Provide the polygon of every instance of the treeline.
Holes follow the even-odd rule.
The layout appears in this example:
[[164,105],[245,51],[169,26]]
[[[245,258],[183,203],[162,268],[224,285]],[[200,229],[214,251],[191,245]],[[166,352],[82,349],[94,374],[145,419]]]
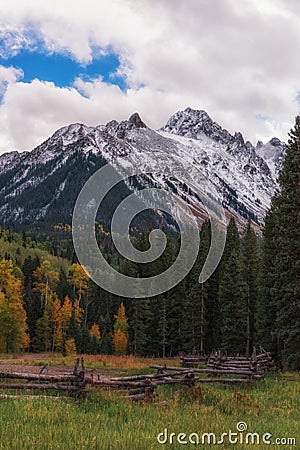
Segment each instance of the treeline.
[[[28,351],[54,351],[88,353],[129,352],[136,355],[174,356],[182,352],[198,352],[207,353],[216,348],[221,348],[229,353],[242,353],[249,352],[260,333],[258,312],[260,255],[257,238],[249,222],[241,239],[233,217],[228,224],[226,247],[220,263],[215,273],[205,284],[199,285],[198,278],[210,247],[210,225],[206,222],[202,225],[200,250],[194,267],[185,279],[170,291],[158,296],[144,299],[124,299],[114,296],[93,283],[79,264],[72,264],[67,271],[54,269],[49,261],[29,256],[20,266],[17,254],[13,261],[7,254],[1,264],[3,282],[14,279],[14,283],[20,285],[18,310],[22,301],[27,320]],[[110,262],[115,264],[122,272],[134,277],[150,277],[167,269],[176,258],[180,244],[180,236],[177,240],[168,237],[165,253],[155,263],[139,264],[120,260],[117,255],[110,255]],[[134,242],[140,251],[148,250],[148,233],[143,233]],[[21,344],[11,336],[1,350],[14,351]],[[17,238],[7,233],[10,240]],[[4,321],[5,315],[2,311],[0,315]]]

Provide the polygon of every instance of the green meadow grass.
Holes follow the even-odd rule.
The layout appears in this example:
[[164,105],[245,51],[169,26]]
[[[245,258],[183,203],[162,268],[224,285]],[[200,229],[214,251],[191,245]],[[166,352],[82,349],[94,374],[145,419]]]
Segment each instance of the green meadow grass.
[[[33,399],[22,399],[0,398],[0,449],[11,450],[85,449],[142,450],[165,448],[194,448],[245,449],[250,448],[265,449],[269,448],[292,449],[300,448],[299,416],[300,406],[300,377],[296,373],[269,377],[250,386],[200,385],[194,388],[182,386],[162,387],[158,388],[158,396],[152,404],[133,403],[123,398],[121,392],[98,391],[87,395],[84,400],[74,399],[62,399],[58,401],[43,398]],[[224,444],[214,445],[179,444],[176,440],[173,444],[159,444],[156,436],[167,428],[169,432],[189,434],[195,432],[201,436],[203,432],[213,432],[219,437],[230,430],[236,432],[236,424],[241,421],[246,422],[249,432],[256,432],[262,435],[269,432],[273,435],[271,439],[292,437],[296,439],[296,445],[274,445],[230,444],[225,439]]]

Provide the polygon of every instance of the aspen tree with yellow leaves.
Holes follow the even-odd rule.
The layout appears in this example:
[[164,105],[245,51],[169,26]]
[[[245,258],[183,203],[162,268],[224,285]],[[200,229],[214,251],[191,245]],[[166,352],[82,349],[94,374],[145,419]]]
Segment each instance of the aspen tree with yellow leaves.
[[94,323],[91,328],[90,331],[90,335],[94,337],[100,342],[101,338],[101,335],[100,330],[98,325]]
[[89,277],[87,273],[81,265],[77,264],[73,264],[70,268],[70,273],[69,280],[72,286],[73,286],[74,294],[78,293],[77,294],[79,303],[79,305],[83,296],[86,292],[88,288],[88,283]]
[[121,355],[126,354],[128,343],[128,320],[125,313],[125,308],[122,302],[119,308],[118,312],[115,316],[114,333],[113,338],[113,342],[115,353]]
[[29,337],[27,334],[26,313],[23,306],[22,287],[22,282],[13,275],[13,265],[11,261],[3,260],[0,263],[0,352],[16,352],[28,347],[29,343]]

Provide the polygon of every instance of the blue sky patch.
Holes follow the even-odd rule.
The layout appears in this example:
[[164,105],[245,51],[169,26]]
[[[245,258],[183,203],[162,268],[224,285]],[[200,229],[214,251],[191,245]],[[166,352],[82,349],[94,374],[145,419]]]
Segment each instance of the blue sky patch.
[[106,82],[117,85],[124,91],[126,87],[126,83],[123,77],[116,76],[116,72],[120,64],[119,58],[116,54],[112,53],[105,55],[98,55],[94,57],[91,63],[83,65],[66,55],[56,53],[50,54],[40,50],[34,51],[28,49],[20,51],[17,55],[6,58],[0,58],[0,65],[7,67],[11,66],[22,69],[24,73],[23,82],[29,83],[36,78],[42,81],[46,81],[53,82],[56,86],[61,87],[71,86],[76,78],[79,77],[86,81],[100,77]]

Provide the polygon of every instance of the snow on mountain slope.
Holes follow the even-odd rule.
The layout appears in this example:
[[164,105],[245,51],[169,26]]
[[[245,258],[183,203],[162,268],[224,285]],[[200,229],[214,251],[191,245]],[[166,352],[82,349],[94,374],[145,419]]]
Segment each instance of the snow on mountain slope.
[[[112,121],[105,125],[100,125],[94,128],[79,124],[74,124],[62,128],[43,143],[30,152],[11,152],[0,156],[0,214],[2,224],[29,223],[41,220],[56,221],[58,218],[70,222],[75,199],[82,186],[91,174],[105,163],[110,162],[117,167],[120,162],[129,166],[142,168],[147,166],[147,160],[155,159],[155,154],[159,151],[166,168],[173,155],[182,158],[191,169],[190,175],[199,170],[212,183],[222,197],[224,207],[243,221],[248,218],[258,223],[262,222],[272,196],[277,188],[276,177],[284,158],[285,145],[275,138],[266,144],[259,144],[256,148],[249,142],[245,142],[241,133],[231,134],[211,119],[206,112],[188,108],[173,115],[162,129],[155,131],[146,126],[136,112],[125,122]],[[194,192],[179,179],[164,171],[162,166],[162,172],[136,178],[139,186],[156,186],[169,190],[200,211],[203,210]],[[125,188],[131,191],[137,189],[132,181],[128,181]]]
[[[273,166],[269,167],[267,160],[261,157],[250,142],[245,142],[241,133],[237,133],[233,136],[228,131],[223,129],[209,117],[205,111],[199,111],[188,108],[186,110],[178,112],[170,118],[165,126],[160,132],[162,136],[174,139],[179,143],[182,155],[199,166],[210,180],[224,195],[224,204],[229,210],[234,205],[235,201],[242,204],[238,207],[243,209],[243,205],[257,217],[260,223],[263,219],[264,215],[270,204],[270,200],[277,188],[276,178],[277,172],[273,170]],[[261,149],[268,149],[270,155],[277,154],[278,142],[273,139],[266,146],[262,145]],[[226,200],[226,190],[228,195]]]
[[262,158],[267,164],[273,176],[273,178],[277,179],[279,173],[282,168],[284,160],[286,149],[286,144],[275,137],[265,144],[258,142],[256,149],[256,154]]

